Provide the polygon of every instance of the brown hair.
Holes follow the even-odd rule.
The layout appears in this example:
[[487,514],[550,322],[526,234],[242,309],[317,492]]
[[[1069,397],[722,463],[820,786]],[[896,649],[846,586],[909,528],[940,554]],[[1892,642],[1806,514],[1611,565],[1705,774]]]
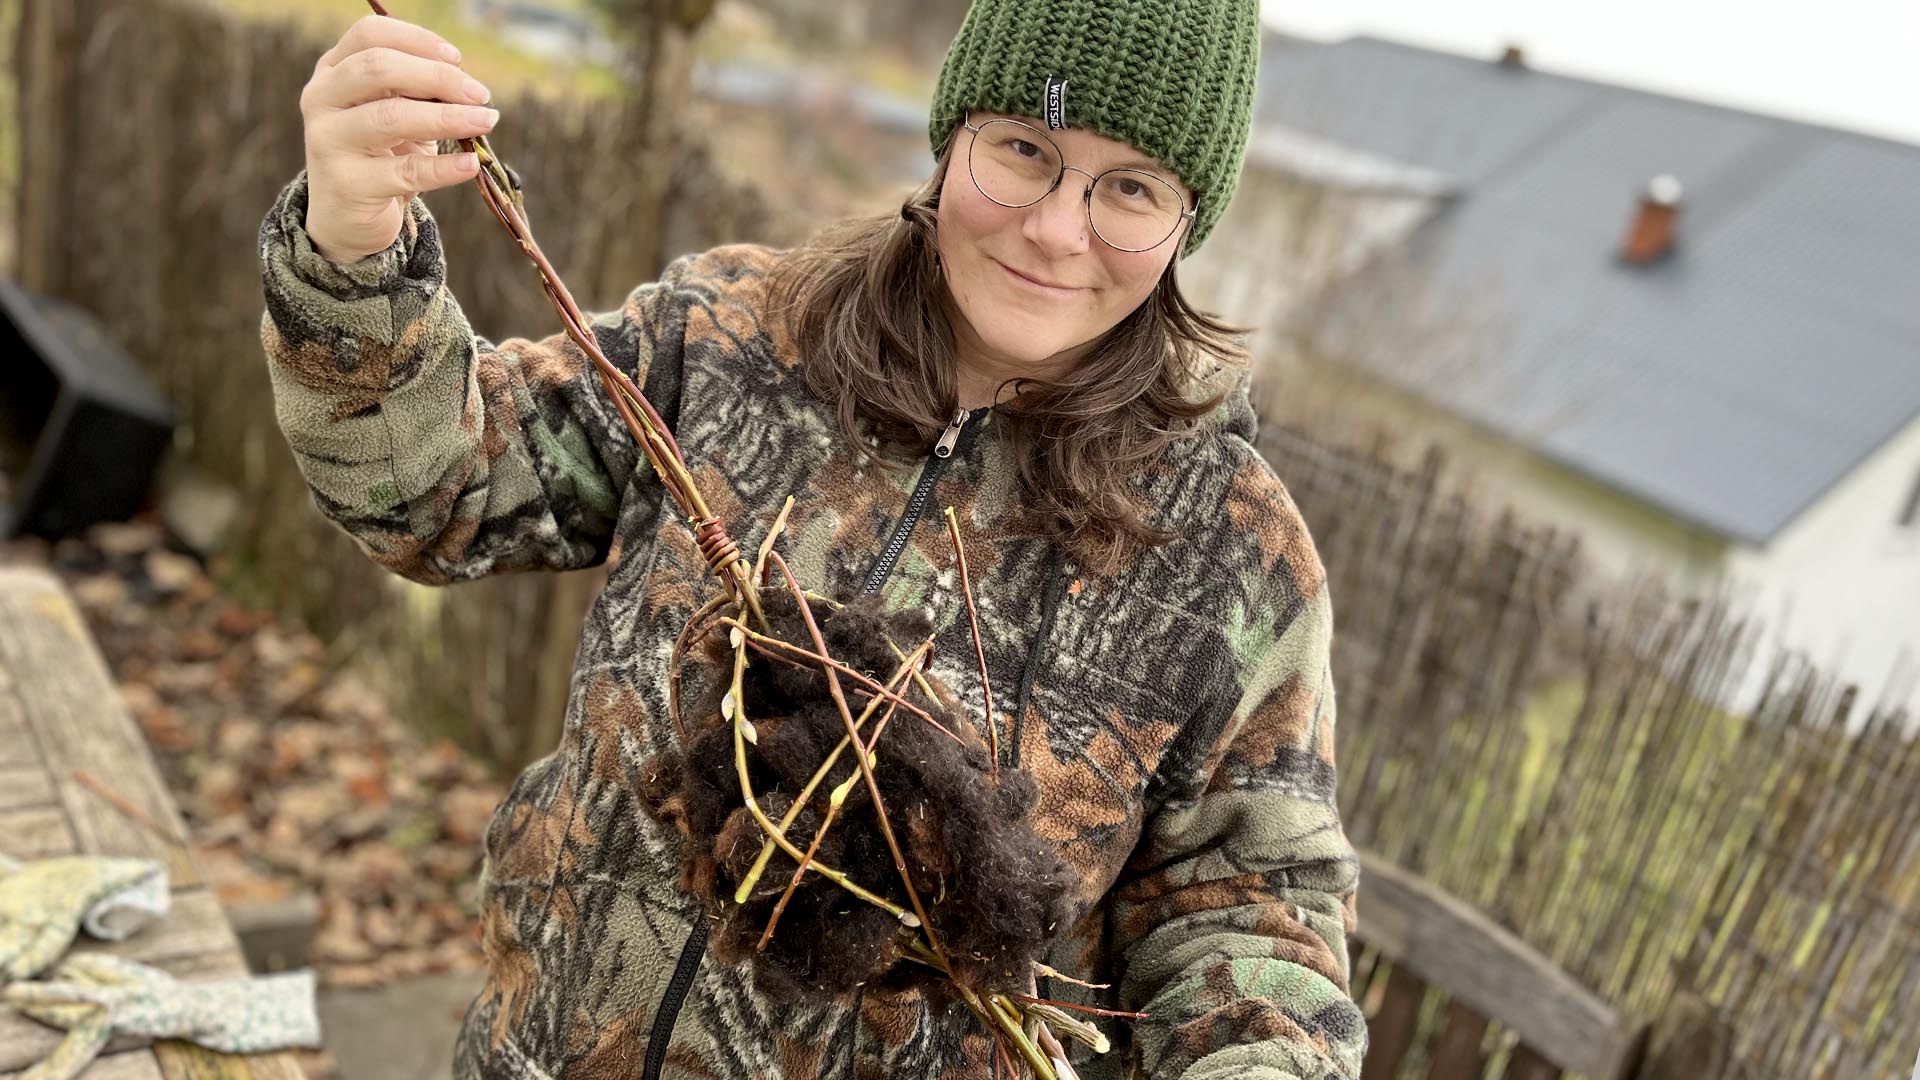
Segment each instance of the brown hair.
[[[1142,547],[1175,538],[1146,521],[1151,510],[1131,487],[1130,477],[1153,465],[1168,445],[1191,429],[1226,396],[1223,388],[1197,398],[1212,359],[1237,367],[1245,364],[1244,330],[1194,308],[1177,288],[1175,258],[1149,297],[1103,336],[1080,362],[1057,381],[1018,379],[1018,397],[1004,413],[1010,421],[1013,455],[1026,496],[1026,526],[1049,534],[1087,570],[1109,574],[1119,569]],[[770,276],[769,297],[800,349],[802,374],[815,394],[833,405],[840,429],[864,458],[889,467],[898,464],[871,450],[854,425],[865,414],[884,450],[918,456],[950,422],[957,399],[956,357],[935,240],[939,194],[953,153],[951,139],[931,176],[897,213],[837,222],[785,256]]]

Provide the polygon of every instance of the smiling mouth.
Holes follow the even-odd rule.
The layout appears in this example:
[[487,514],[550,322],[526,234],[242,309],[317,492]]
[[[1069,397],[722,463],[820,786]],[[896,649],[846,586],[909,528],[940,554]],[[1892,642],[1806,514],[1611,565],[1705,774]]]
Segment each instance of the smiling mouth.
[[1021,273],[995,260],[996,264],[1002,268],[1013,279],[1034,289],[1057,295],[1069,295],[1082,291],[1077,288],[1064,287],[1046,284]]

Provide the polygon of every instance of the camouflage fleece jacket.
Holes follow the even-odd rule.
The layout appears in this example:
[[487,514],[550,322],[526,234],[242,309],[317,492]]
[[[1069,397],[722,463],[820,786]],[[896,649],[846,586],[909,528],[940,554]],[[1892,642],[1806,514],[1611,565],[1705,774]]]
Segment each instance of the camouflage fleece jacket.
[[[1150,1013],[1145,1021],[1101,1020],[1114,1048],[1098,1058],[1070,1043],[1082,1078],[1305,1080],[1357,1077],[1367,1033],[1348,992],[1347,934],[1354,928],[1357,863],[1336,815],[1330,607],[1321,563],[1292,500],[1249,441],[1254,425],[1243,394],[1144,478],[1160,524],[1186,533],[1107,580],[1087,575],[1044,538],[1012,535],[1006,514],[1017,493],[1002,424],[989,408],[968,413],[953,452],[905,473],[862,466],[796,371],[796,344],[761,314],[764,275],[779,252],[732,244],[681,258],[592,325],[601,347],[660,407],[711,503],[751,551],[789,493],[798,496],[784,547],[800,580],[829,595],[881,588],[890,602],[935,611],[939,673],[979,717],[978,675],[941,510],[956,507],[975,588],[1005,759],[1032,772],[1040,790],[1037,823],[1076,874],[1075,922],[1062,930],[1049,964],[1105,992],[1046,979],[1042,995]],[[391,249],[346,267],[317,255],[305,233],[305,175],[288,185],[263,223],[264,343],[279,423],[319,507],[378,564],[415,581],[442,585],[498,572],[607,566],[610,574],[582,629],[560,745],[519,775],[486,830],[481,900],[488,977],[457,1038],[455,1076],[472,1078],[989,1078],[997,1070],[989,1041],[963,1007],[935,1014],[915,991],[889,995],[865,988],[801,1009],[760,997],[747,974],[702,955],[696,902],[676,887],[679,835],[643,812],[636,766],[676,740],[665,718],[666,662],[675,633],[710,587],[692,540],[577,347],[560,334],[541,340],[478,340],[447,284],[436,225],[419,199]]]

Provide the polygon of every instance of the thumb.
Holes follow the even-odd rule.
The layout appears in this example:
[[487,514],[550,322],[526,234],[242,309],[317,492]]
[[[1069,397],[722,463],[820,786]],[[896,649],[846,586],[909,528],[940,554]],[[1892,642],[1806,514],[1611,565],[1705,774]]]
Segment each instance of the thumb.
[[449,154],[407,154],[393,159],[398,175],[398,186],[415,195],[451,186],[473,178],[479,171],[478,155],[471,152],[457,152]]

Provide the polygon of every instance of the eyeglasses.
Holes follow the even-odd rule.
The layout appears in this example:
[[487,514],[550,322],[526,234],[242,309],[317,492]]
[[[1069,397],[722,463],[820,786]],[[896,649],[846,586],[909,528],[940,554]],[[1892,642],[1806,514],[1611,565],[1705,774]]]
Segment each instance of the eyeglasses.
[[977,189],[991,201],[1014,209],[1034,205],[1058,188],[1068,168],[1093,178],[1084,196],[1090,227],[1103,242],[1121,251],[1138,252],[1154,249],[1172,236],[1183,220],[1197,216],[1197,204],[1189,209],[1179,191],[1159,175],[1132,168],[1115,168],[1097,175],[1065,164],[1059,147],[1047,134],[1028,124],[1010,119],[991,119],[976,127],[968,114],[963,124],[973,134],[968,151],[968,170]]

